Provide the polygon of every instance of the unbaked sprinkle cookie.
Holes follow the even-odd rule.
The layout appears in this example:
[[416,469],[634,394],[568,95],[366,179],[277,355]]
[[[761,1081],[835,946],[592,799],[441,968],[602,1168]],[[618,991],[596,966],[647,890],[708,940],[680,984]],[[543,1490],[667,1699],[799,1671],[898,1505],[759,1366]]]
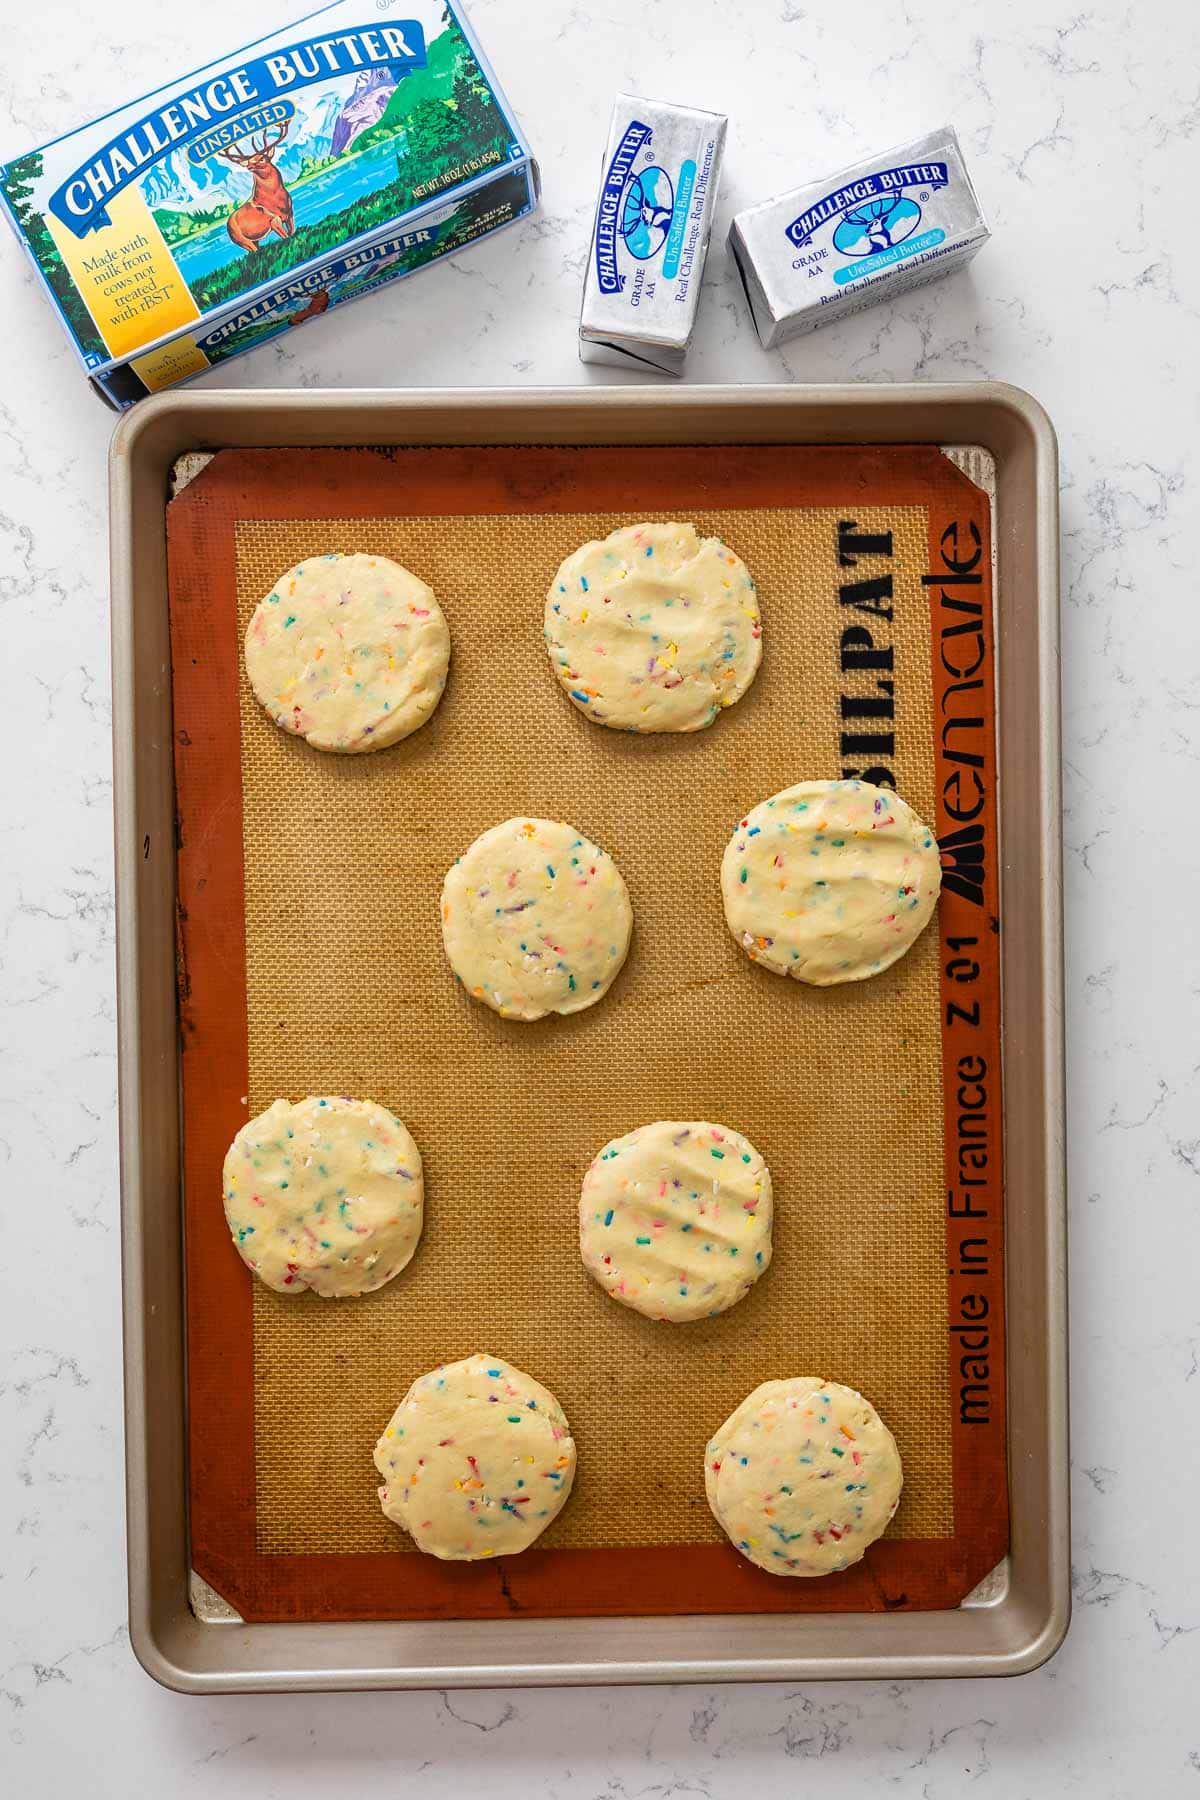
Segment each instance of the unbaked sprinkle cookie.
[[580,548],[562,563],[546,597],[544,638],[557,678],[573,702],[589,719],[611,728],[639,733],[690,732],[709,726],[721,711],[741,698],[754,680],[761,658],[761,618],[755,586],[744,563],[717,538],[699,539],[693,524],[649,523],[625,527]]
[[223,1171],[224,1211],[237,1252],[265,1285],[282,1293],[314,1292],[324,1297],[356,1296],[381,1287],[407,1265],[416,1250],[423,1224],[423,1176],[421,1156],[407,1128],[390,1111],[370,1101],[328,1096],[307,1098],[295,1105],[282,1098],[239,1130],[226,1156]]
[[720,880],[728,927],[752,961],[768,969],[819,986],[862,980],[891,966],[910,948],[933,914],[941,883],[939,848],[932,833],[897,794],[863,781],[804,781],[759,804],[740,821],[724,853]]
[[787,1576],[818,1576],[839,1571],[860,1560],[894,1515],[902,1489],[902,1468],[894,1438],[869,1401],[853,1389],[811,1376],[763,1382],[737,1407],[708,1443],[705,1459],[706,1492],[714,1517],[742,1555],[770,1573]]
[[382,556],[333,554],[311,557],[284,573],[254,611],[245,638],[246,669],[257,698],[278,726],[326,752],[358,753],[388,747],[419,729],[434,711],[445,687],[450,654],[450,633],[432,589],[405,568]]
[[625,961],[632,929],[632,910],[624,881],[611,857],[567,823],[516,816],[480,835],[448,871],[442,889],[441,912],[444,947],[454,972],[469,993],[505,1017],[532,1022],[550,1013],[571,1014],[591,1006],[603,997]]
[[760,1153],[738,1131],[705,1122],[659,1121],[610,1141],[596,1156],[584,1180],[579,1207],[581,1257],[586,1268],[613,1298],[653,1319],[676,1322],[691,1321],[724,1312],[744,1296],[765,1271],[772,1257],[772,1178]]
[[374,1460],[384,1484],[378,1491],[383,1513],[410,1534],[420,1549],[445,1560],[474,1560],[520,1553],[539,1536],[565,1506],[575,1476],[576,1450],[565,1415],[554,1396],[540,1383],[498,1357],[476,1354],[417,1377],[376,1444]]

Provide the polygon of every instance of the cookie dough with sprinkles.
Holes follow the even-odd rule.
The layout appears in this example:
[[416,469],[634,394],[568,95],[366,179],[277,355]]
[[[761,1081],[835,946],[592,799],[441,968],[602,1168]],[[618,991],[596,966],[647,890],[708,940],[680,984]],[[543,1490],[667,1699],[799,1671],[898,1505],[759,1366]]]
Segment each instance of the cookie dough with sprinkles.
[[862,980],[890,967],[911,947],[933,914],[941,885],[940,852],[932,832],[896,793],[862,781],[802,781],[759,804],[740,821],[724,853],[720,878],[727,925],[750,959],[769,970],[819,986]]
[[442,696],[449,663],[451,634],[433,591],[418,577],[386,557],[361,554],[312,556],[283,574],[257,606],[244,638],[246,670],[257,698],[278,726],[326,752],[357,753],[385,748],[410,735],[428,720]]
[[771,1261],[773,1205],[771,1175],[760,1153],[738,1131],[705,1122],[658,1121],[613,1140],[598,1153],[585,1176],[579,1206],[581,1256],[586,1269],[615,1300],[655,1320],[690,1322],[723,1312],[739,1301],[762,1275]]
[[442,891],[441,912],[444,947],[453,970],[469,994],[507,1018],[532,1022],[551,1013],[575,1014],[602,999],[626,959],[632,928],[632,911],[625,883],[612,858],[569,824],[518,816],[483,832],[447,872]]
[[498,1357],[478,1353],[417,1377],[374,1447],[374,1461],[384,1483],[377,1492],[385,1515],[412,1536],[419,1549],[442,1559],[467,1561],[517,1554],[530,1546],[561,1511],[571,1492],[577,1456],[567,1419],[554,1396],[540,1383]]
[[307,1098],[295,1104],[281,1098],[239,1130],[226,1156],[223,1171],[224,1211],[238,1253],[265,1285],[281,1293],[313,1292],[331,1298],[357,1296],[381,1287],[406,1267],[416,1250],[423,1224],[423,1159],[409,1131],[397,1117],[372,1101],[329,1096]]
[[810,1577],[838,1572],[859,1561],[894,1516],[902,1489],[902,1468],[894,1437],[868,1400],[849,1387],[808,1376],[763,1382],[740,1404],[710,1440],[705,1453],[706,1493],[714,1517],[740,1553],[773,1575]]
[[762,650],[761,616],[755,585],[744,563],[717,538],[700,538],[692,524],[646,523],[617,529],[602,541],[588,542],[563,562],[547,594],[544,637],[557,678],[577,708],[590,719],[609,728],[640,733],[693,732],[704,728],[745,694],[757,674]]

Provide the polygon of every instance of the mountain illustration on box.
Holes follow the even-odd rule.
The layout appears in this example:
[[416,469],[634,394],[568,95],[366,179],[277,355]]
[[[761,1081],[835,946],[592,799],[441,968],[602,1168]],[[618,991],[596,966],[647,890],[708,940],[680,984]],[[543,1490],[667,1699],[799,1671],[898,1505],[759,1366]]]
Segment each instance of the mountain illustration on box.
[[342,107],[334,124],[331,143],[331,154],[338,155],[348,148],[362,132],[379,123],[397,86],[397,75],[391,67],[384,66],[359,73],[352,94]]

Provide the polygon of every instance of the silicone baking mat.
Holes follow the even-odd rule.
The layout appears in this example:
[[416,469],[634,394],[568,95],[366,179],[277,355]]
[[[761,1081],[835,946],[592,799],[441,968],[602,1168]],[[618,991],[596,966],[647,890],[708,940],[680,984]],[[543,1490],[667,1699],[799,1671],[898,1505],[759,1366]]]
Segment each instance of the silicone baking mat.
[[[985,496],[936,449],[715,448],[225,451],[168,507],[177,783],[192,1540],[195,1570],[247,1619],[936,1608],[958,1603],[1006,1549],[998,944],[989,507]],[[560,559],[582,542],[638,517],[686,518],[731,543],[753,570],[763,605],[764,659],[751,693],[701,734],[638,738],[590,725],[558,689],[541,643],[542,600]],[[869,982],[816,991],[751,966],[724,926],[717,874],[726,838],[748,806],[799,779],[852,773],[892,782],[938,830],[946,876],[938,919],[901,963]],[[238,1126],[277,1097],[329,1092],[373,1097],[406,1119],[426,1159],[426,1234],[411,1268],[378,1294],[342,1303],[273,1294],[252,1278],[230,1246],[220,1203],[220,1161]],[[454,635],[450,685],[431,723],[395,749],[351,759],[325,755],[274,728],[245,683],[239,646],[252,608],[285,567],[335,549],[392,555],[435,587]],[[742,1129],[768,1158],[776,1189],[776,1255],[768,1275],[728,1314],[687,1327],[656,1325],[606,1299],[579,1264],[575,1207],[585,1166],[607,1139],[657,1117],[711,1118]],[[447,1565],[419,1555],[379,1511],[371,1449],[413,1376],[478,1348],[505,1356],[552,1387],[570,1418],[581,1460],[571,1503],[532,1551],[497,1563]],[[894,1430],[905,1462],[905,1497],[887,1536],[852,1571],[820,1581],[771,1578],[727,1546],[703,1499],[703,1445],[741,1397],[762,1379],[804,1372],[851,1383],[872,1398]],[[443,871],[482,829],[517,812],[566,819],[612,852],[630,887],[636,929],[629,961],[604,1002],[572,1019],[509,1023],[468,999],[441,953],[438,902]]]

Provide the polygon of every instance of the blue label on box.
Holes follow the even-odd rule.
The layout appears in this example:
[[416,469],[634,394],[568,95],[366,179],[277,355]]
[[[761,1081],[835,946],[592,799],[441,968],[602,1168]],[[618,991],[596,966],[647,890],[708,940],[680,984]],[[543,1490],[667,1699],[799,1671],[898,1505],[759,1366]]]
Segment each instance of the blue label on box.
[[946,234],[941,228],[934,228],[920,236],[853,263],[836,269],[833,273],[833,281],[840,286],[846,285],[868,274],[873,274],[907,259],[932,249],[944,242]]

